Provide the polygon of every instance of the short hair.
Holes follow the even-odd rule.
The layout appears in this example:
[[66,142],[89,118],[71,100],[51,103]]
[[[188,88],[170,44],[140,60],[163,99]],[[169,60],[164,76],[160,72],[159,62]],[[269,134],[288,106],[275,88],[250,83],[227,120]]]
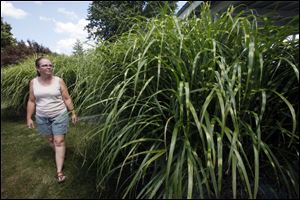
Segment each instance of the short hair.
[[35,66],[37,66],[38,68],[40,60],[44,59],[48,59],[47,60],[49,59],[43,56],[40,57],[35,60]]
[[[39,65],[40,60],[45,59],[49,59],[43,56],[40,57],[35,60],[35,66],[38,67]],[[37,70],[37,76],[40,76],[40,74]]]

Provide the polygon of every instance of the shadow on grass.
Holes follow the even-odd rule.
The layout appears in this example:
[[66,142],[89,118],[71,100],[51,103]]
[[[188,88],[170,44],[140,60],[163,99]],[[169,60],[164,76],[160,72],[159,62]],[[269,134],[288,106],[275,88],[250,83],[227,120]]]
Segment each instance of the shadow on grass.
[[11,107],[1,107],[1,120],[8,121],[23,121],[21,120],[25,121],[26,119],[26,112],[25,110],[21,110],[17,111],[13,108]]
[[[40,176],[44,176],[51,180],[52,188],[55,191],[49,192],[54,196],[56,195],[60,198],[80,198],[97,199],[99,196],[95,188],[96,183],[95,176],[92,175],[96,172],[91,170],[87,169],[87,167],[82,165],[83,159],[77,155],[76,155],[74,147],[67,147],[63,171],[67,178],[65,182],[60,184],[56,182],[55,174],[56,172],[55,155],[51,147],[46,143],[40,147],[33,153],[32,157],[32,161],[35,165],[39,165],[47,170]],[[55,195],[52,194],[55,193]]]
[[34,153],[32,157],[33,162],[35,162],[42,159],[42,160],[47,161],[53,160],[54,162],[54,153],[51,148],[50,146],[42,145],[41,146],[41,147],[37,149]]
[[83,132],[86,130],[80,126],[70,128],[70,133],[66,139],[66,153],[64,167],[64,172],[68,179],[63,183],[59,184],[55,177],[56,173],[55,154],[53,150],[45,139],[37,133],[37,130],[30,130],[26,128],[26,120],[25,113],[18,113],[9,108],[5,108],[1,107],[1,122],[2,126],[1,131],[1,161],[1,198],[19,198],[42,199],[46,198],[63,199],[95,199],[99,198],[99,194],[96,189],[96,169],[88,169],[88,165],[83,165],[83,158],[76,152],[75,145],[75,141],[81,137],[74,134],[74,129],[78,129],[79,132]]

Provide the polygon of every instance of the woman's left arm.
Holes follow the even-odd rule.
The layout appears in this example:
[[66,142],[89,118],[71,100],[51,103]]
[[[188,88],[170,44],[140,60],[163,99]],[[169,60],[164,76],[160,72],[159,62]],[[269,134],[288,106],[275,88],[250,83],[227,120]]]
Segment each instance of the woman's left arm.
[[75,124],[77,122],[77,118],[76,114],[72,100],[71,96],[70,96],[66,85],[64,81],[60,77],[60,85],[62,97],[64,102],[67,107],[68,111],[70,111],[72,113],[71,120],[72,118],[72,123]]

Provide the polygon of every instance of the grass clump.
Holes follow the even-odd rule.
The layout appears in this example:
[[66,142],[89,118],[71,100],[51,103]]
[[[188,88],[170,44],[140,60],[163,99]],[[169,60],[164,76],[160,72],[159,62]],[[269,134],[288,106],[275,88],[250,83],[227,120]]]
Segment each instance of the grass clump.
[[[101,86],[107,91],[101,93],[99,100],[89,105],[87,109],[102,107],[102,120],[97,129],[86,136],[94,158],[92,164],[97,167],[98,188],[105,188],[108,180],[115,180],[117,193],[123,198],[131,197],[138,198],[192,198],[247,197],[251,198],[264,197],[267,192],[286,198],[299,196],[297,171],[299,138],[297,121],[298,111],[297,93],[299,80],[298,71],[298,40],[286,41],[286,37],[298,31],[298,27],[292,24],[277,28],[266,16],[261,27],[258,23],[262,23],[261,19],[253,15],[240,14],[233,16],[234,7],[213,20],[207,6],[203,6],[201,17],[181,21],[175,17],[155,18],[146,23],[137,25],[129,32],[113,43],[99,47],[97,54],[107,62],[115,75]],[[276,188],[276,191],[265,188]]]
[[102,43],[97,50],[84,58],[73,57],[64,59],[57,58],[63,67],[56,72],[66,78],[76,106],[81,115],[96,115],[100,116],[96,129],[89,131],[83,139],[87,163],[97,170],[97,187],[100,192],[111,189],[118,197],[125,198],[266,198],[267,194],[275,197],[292,198],[299,197],[298,185],[299,139],[298,117],[299,111],[298,95],[299,75],[299,40],[286,40],[287,36],[299,32],[298,17],[283,27],[275,26],[272,20],[242,13],[233,15],[234,8],[230,7],[226,12],[214,18],[210,16],[209,5],[204,5],[200,17],[183,20],[169,16],[151,19],[147,22],[137,24],[129,31],[112,43]]

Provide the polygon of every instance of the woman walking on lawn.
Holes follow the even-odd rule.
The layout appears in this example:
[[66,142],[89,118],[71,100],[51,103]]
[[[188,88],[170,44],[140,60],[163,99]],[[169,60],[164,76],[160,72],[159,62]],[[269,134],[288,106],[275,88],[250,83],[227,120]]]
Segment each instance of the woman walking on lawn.
[[64,181],[66,177],[63,172],[63,167],[66,149],[65,140],[65,135],[67,131],[69,123],[69,119],[68,114],[71,113],[71,120],[74,125],[77,121],[77,117],[74,108],[72,100],[70,96],[66,85],[63,79],[53,75],[53,66],[50,60],[44,57],[40,57],[35,62],[37,73],[37,77],[36,77],[30,81],[29,93],[29,97],[27,105],[27,124],[28,128],[34,128],[34,123],[32,119],[32,116],[35,110],[35,120],[38,130],[42,136],[45,136],[48,140],[55,153],[56,171],[56,176],[59,183]]

